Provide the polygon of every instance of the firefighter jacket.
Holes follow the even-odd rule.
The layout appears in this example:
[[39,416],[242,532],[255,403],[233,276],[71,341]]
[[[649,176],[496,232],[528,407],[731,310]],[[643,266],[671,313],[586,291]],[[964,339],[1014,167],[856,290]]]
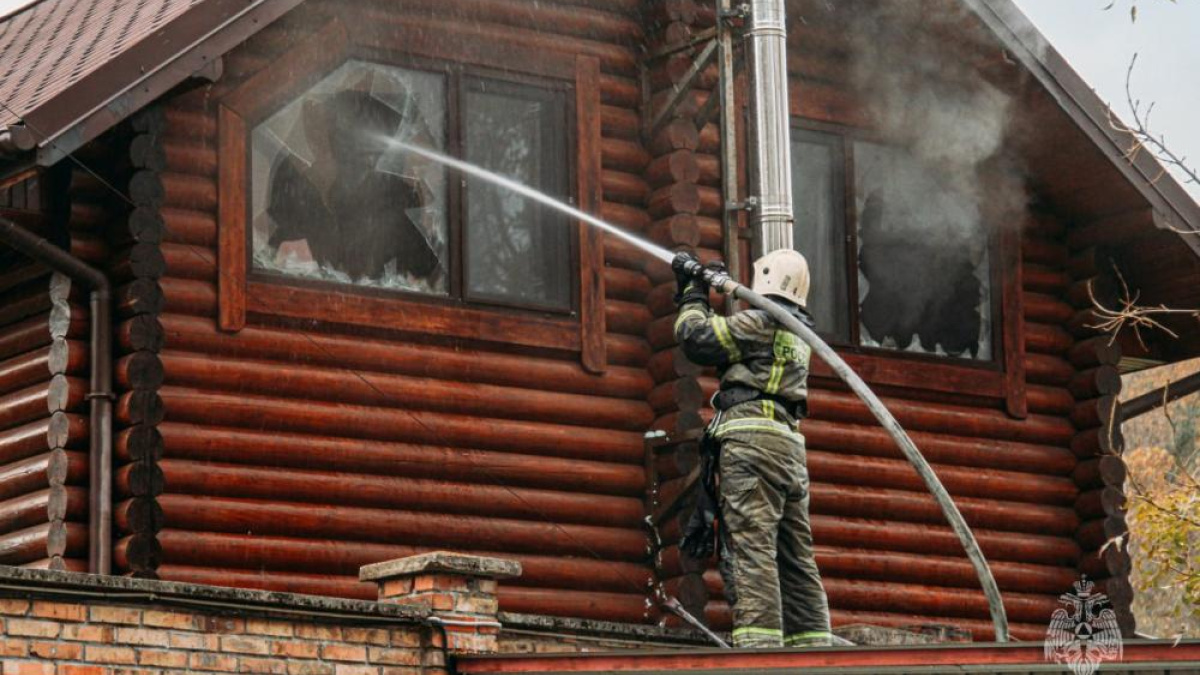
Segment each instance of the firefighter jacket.
[[[713,433],[719,439],[739,430],[772,432],[788,435],[797,433],[798,415],[792,415],[788,408],[797,407],[802,411],[806,409],[808,372],[811,348],[790,331],[780,325],[766,311],[755,309],[739,312],[727,318],[715,313],[704,302],[686,303],[680,310],[675,326],[675,336],[686,356],[699,365],[716,366],[722,391],[738,388],[755,390],[765,395],[761,399],[734,406],[724,411]],[[800,307],[788,306],[801,321],[811,324],[811,319]]]

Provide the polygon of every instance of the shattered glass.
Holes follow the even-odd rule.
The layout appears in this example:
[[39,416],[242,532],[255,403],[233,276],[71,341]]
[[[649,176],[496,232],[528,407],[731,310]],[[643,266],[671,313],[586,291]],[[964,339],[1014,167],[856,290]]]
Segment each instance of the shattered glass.
[[439,295],[449,293],[448,225],[445,169],[417,157],[388,150],[386,137],[443,149],[446,137],[445,82],[441,75],[351,60],[253,129],[251,167],[252,257],[254,269],[295,277]]
[[988,236],[979,208],[979,196],[946,187],[955,184],[934,167],[915,160],[909,152],[893,147],[861,142],[855,144],[856,205],[858,214],[860,335],[862,345],[980,360],[993,359],[992,300]]

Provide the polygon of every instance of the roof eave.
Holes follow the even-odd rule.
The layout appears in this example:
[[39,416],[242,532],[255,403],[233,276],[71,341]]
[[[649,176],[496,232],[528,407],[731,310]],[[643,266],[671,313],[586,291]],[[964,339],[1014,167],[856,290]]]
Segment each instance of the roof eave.
[[[1177,232],[1200,231],[1200,206],[1151,153],[1143,152],[1128,158],[1126,149],[1129,139],[1118,133],[1111,124],[1110,109],[1086,83],[1021,11],[1012,0],[962,0],[1001,41],[1046,90],[1060,107],[1104,154],[1114,166],[1145,199],[1153,210],[1155,224],[1159,229]],[[1196,256],[1200,256],[1200,236],[1181,236]]]
[[47,167],[54,164],[191,77],[198,76],[210,79],[219,75],[223,55],[296,6],[304,0],[207,0],[196,5],[154,33],[75,83],[62,95],[46,101],[24,116],[25,127],[36,144],[36,164]]

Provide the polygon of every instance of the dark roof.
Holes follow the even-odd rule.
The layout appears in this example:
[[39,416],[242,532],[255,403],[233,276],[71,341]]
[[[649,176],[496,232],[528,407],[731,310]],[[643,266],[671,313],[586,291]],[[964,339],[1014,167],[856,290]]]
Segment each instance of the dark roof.
[[64,92],[112,58],[138,43],[202,0],[41,0],[9,15],[0,26],[0,98],[4,105],[0,112],[0,125],[11,124]]
[[10,145],[22,149],[38,147],[38,164],[50,165],[196,73],[219,74],[220,56],[298,4],[302,0],[40,0],[0,20],[0,129],[10,131]]

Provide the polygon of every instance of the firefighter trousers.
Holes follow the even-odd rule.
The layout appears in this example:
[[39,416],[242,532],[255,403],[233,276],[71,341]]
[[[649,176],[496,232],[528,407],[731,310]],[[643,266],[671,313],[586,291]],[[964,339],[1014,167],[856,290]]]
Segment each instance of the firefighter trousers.
[[812,533],[809,518],[809,483],[803,438],[800,434],[742,428],[721,436],[720,485],[722,528],[720,569],[733,614],[735,648],[757,648],[829,644],[831,638],[828,602],[814,558]]

